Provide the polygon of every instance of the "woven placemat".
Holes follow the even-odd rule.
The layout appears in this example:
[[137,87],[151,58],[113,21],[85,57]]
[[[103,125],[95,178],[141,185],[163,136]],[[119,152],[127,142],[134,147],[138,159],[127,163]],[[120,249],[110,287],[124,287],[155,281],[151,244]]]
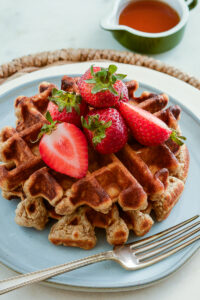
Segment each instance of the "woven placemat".
[[162,72],[177,78],[184,81],[200,90],[200,80],[187,74],[176,68],[168,65],[160,61],[154,59],[150,57],[133,53],[128,51],[105,50],[89,49],[60,49],[62,50],[51,51],[38,53],[30,55],[15,59],[8,63],[4,64],[0,66],[0,84],[6,81],[23,75],[27,73],[33,72],[39,69],[51,66],[60,65],[62,64],[80,62],[94,60],[106,60],[129,64],[140,66],[142,66]]

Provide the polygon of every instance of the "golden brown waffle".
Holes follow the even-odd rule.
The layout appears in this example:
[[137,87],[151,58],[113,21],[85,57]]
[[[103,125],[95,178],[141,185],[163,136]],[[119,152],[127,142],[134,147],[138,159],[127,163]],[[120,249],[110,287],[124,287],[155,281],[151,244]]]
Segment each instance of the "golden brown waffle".
[[[17,119],[16,129],[9,127],[4,128],[0,134],[0,158],[3,163],[0,167],[0,185],[2,189],[2,194],[5,198],[10,199],[18,197],[23,201],[19,203],[16,212],[16,221],[19,225],[43,229],[49,217],[60,220],[53,227],[50,233],[49,238],[53,243],[80,247],[88,249],[96,245],[96,239],[94,231],[95,227],[105,228],[108,242],[115,245],[126,242],[129,228],[137,235],[141,236],[148,232],[153,224],[153,220],[150,214],[151,210],[155,211],[156,219],[160,221],[167,217],[173,207],[178,200],[184,188],[184,182],[187,176],[189,161],[189,156],[186,146],[178,146],[170,140],[162,145],[151,147],[145,147],[139,144],[130,137],[128,143],[119,153],[110,155],[101,155],[89,148],[89,168],[86,177],[77,180],[56,172],[45,166],[40,157],[37,144],[32,143],[36,138],[41,128],[46,121],[44,116],[52,90],[55,86],[44,81],[39,87],[39,94],[32,97],[19,96],[15,102],[15,108]],[[179,130],[178,123],[181,111],[179,107],[175,105],[165,108],[168,103],[168,98],[166,94],[157,95],[144,91],[140,97],[135,97],[134,94],[139,84],[134,80],[127,83],[131,105],[136,105],[154,114],[165,122],[168,126]],[[64,75],[61,85],[63,90],[79,93],[77,84],[78,78],[71,78]]]
[[34,199],[26,199],[20,202],[17,207],[15,220],[18,225],[28,227],[33,227],[39,230],[43,230],[45,226],[48,221],[48,212],[43,202],[43,198],[36,198]]
[[[145,211],[128,211],[126,212],[118,208],[116,204],[114,204],[108,214],[101,213],[94,210],[89,207],[85,206],[81,208],[77,211],[69,216],[71,221],[75,219],[78,213],[78,216],[84,214],[87,220],[91,224],[93,228],[101,228],[106,229],[107,240],[111,245],[115,245],[122,244],[126,242],[129,234],[128,229],[132,230],[138,236],[142,236],[148,232],[151,228],[154,223],[152,219],[149,215],[151,211],[152,206],[150,204]],[[55,214],[52,208],[47,208],[49,215],[49,217],[60,220],[66,220],[66,218]],[[54,236],[51,231],[49,238],[53,243]],[[77,225],[78,222],[70,221],[70,225]],[[59,234],[58,228],[55,223],[56,233]],[[61,238],[59,242],[64,244]]]
[[52,228],[49,235],[49,240],[53,243],[57,245],[62,244],[68,246],[73,246],[80,247],[86,249],[90,249],[95,246],[96,242],[96,238],[94,229],[95,227],[102,228],[106,230],[107,241],[112,245],[119,245],[124,243],[127,241],[129,232],[128,228],[126,224],[122,218],[120,218],[118,210],[116,205],[113,205],[111,209],[108,214],[99,213],[94,210],[90,208],[85,206],[80,208],[75,212],[73,214],[62,217]]
[[46,83],[41,83],[40,88],[45,86],[45,90],[37,95],[30,98],[21,96],[16,99],[15,104],[15,109],[17,120],[16,129],[9,127],[5,127],[0,134],[0,159],[5,163],[0,166],[0,185],[2,189],[9,192],[14,190],[20,186],[32,173],[43,166],[44,164],[40,157],[37,144],[31,143],[36,139],[41,128],[46,121],[45,117],[43,116],[42,112],[46,111],[49,96],[54,85]]
[[[113,203],[117,201],[124,210],[141,209],[145,209],[147,205],[147,196],[142,187],[118,159],[114,154],[106,158],[101,157],[100,161],[95,160],[96,168],[93,172],[89,171],[86,177],[80,180],[75,180],[63,175],[57,174],[45,167],[33,173],[24,184],[24,192],[28,198],[32,198],[40,196],[47,200],[55,209],[56,213],[64,215],[73,213],[79,206],[87,205],[98,211],[104,213],[108,213]],[[91,170],[90,165],[88,170]]]
[[39,230],[43,229],[48,221],[48,218],[59,220],[52,228],[49,235],[49,240],[56,245],[74,246],[89,249],[95,246],[96,243],[95,228],[102,228],[106,230],[107,241],[112,245],[119,245],[124,243],[127,241],[129,234],[129,230],[132,230],[137,236],[141,236],[147,233],[151,228],[153,224],[153,219],[149,216],[151,209],[151,205],[144,211],[129,211],[125,212],[118,208],[116,204],[112,206],[108,214],[104,214],[96,211],[87,206],[82,206],[75,212],[67,216],[63,216],[56,214],[54,208],[51,206],[41,198],[27,198],[19,203],[17,207],[15,221],[19,226],[33,227]]

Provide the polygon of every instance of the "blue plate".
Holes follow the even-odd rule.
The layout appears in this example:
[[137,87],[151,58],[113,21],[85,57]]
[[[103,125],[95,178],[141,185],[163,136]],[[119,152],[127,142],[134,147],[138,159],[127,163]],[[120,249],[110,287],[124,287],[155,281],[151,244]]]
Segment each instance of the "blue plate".
[[[0,229],[0,261],[17,272],[25,273],[72,261],[83,257],[111,249],[105,239],[105,234],[103,230],[97,232],[98,240],[98,244],[93,250],[87,251],[75,248],[56,246],[52,245],[48,240],[48,234],[52,224],[50,223],[43,232],[17,226],[14,220],[16,207],[18,202],[17,200],[7,201],[0,196]],[[149,285],[169,275],[177,269],[190,258],[200,245],[200,241],[179,252],[163,261],[145,269],[136,271],[126,271],[114,262],[103,262],[51,278],[48,282],[56,286],[71,289],[75,288],[81,290],[111,290],[109,291],[138,288]],[[167,228],[199,213],[200,212],[199,189],[200,167],[200,157],[199,153],[200,145],[200,122],[195,115],[186,108],[182,106],[182,117],[180,123],[182,131],[187,138],[187,143],[190,154],[190,167],[187,182],[183,193],[179,201],[167,219],[160,223],[156,223],[147,236],[151,235]],[[14,99],[20,94],[30,96],[37,93],[37,86],[41,81],[46,80],[60,85],[60,80],[62,76],[47,76],[46,77],[22,83],[12,88],[10,83],[10,88],[5,92],[0,94],[0,129],[6,125],[15,126],[13,103]],[[143,90],[159,93],[160,91],[141,83],[137,93],[140,94]],[[170,104],[177,104],[176,99],[170,98]],[[136,239],[131,234],[129,241]]]

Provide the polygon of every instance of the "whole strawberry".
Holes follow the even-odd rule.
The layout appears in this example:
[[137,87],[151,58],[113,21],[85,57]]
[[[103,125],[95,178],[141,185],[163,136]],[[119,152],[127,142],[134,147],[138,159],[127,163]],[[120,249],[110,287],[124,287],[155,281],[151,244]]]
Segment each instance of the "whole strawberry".
[[112,108],[108,108],[106,109],[94,109],[88,113],[85,119],[82,116],[82,125],[84,128],[84,132],[88,139],[90,143],[99,153],[104,154],[108,154],[117,152],[126,144],[128,137],[128,132],[127,127],[121,115],[116,109]]
[[117,68],[115,65],[109,65],[108,69],[100,67],[95,67],[91,66],[91,68],[79,79],[78,85],[81,95],[84,101],[85,101],[92,106],[98,108],[104,108],[118,105],[119,100],[128,98],[128,91],[126,85],[120,80],[125,79],[126,75],[120,74],[116,74]]
[[149,146],[153,146],[158,145],[163,143],[170,138],[178,144],[181,145],[184,143],[181,141],[187,139],[182,136],[178,136],[178,134],[175,130],[171,129],[162,121],[152,114],[138,107],[125,102],[121,102],[119,108],[122,115],[130,128],[133,135],[136,140],[143,145]]
[[51,115],[53,120],[56,121],[71,123],[79,127],[81,126],[81,116],[86,114],[88,111],[88,107],[86,103],[84,102],[79,94],[72,93],[70,92],[66,92],[62,90],[57,90],[55,87],[52,91],[52,96],[48,99],[50,100],[48,106],[47,110],[49,111]]

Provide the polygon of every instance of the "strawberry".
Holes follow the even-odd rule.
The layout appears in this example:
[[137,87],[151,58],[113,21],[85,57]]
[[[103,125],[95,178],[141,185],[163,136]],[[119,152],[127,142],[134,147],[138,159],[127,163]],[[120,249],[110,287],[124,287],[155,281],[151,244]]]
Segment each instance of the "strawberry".
[[94,107],[99,108],[104,108],[113,106],[117,105],[120,99],[128,97],[128,91],[126,85],[120,80],[125,79],[126,75],[120,74],[116,74],[117,68],[115,65],[109,65],[108,69],[99,67],[95,67],[91,66],[91,68],[82,76],[78,82],[78,86],[82,97],[87,103]]
[[84,128],[84,132],[88,139],[91,145],[93,145],[96,150],[102,154],[107,154],[114,153],[118,151],[126,144],[128,137],[128,132],[127,127],[121,115],[116,109],[112,108],[108,108],[104,109],[95,109],[89,112],[84,120],[83,116],[81,119]]
[[119,108],[119,106],[121,101],[126,102],[130,101],[129,100],[128,91],[127,87],[124,82],[121,81],[121,93],[119,101],[116,103],[115,107],[118,108]]
[[46,164],[51,168],[56,171],[67,175],[73,177],[77,178],[81,178],[85,176],[87,172],[88,168],[88,152],[87,141],[82,131],[77,127],[73,124],[67,123],[56,123],[51,117],[50,113],[48,111],[46,116],[50,124],[45,124],[42,128],[38,138],[42,138],[39,145],[39,149],[41,157]]
[[130,101],[129,100],[128,91],[128,89],[124,82],[122,82],[121,98],[121,101],[126,102]]
[[70,92],[66,92],[62,90],[57,90],[55,87],[52,91],[52,96],[48,99],[50,100],[48,106],[47,110],[49,111],[54,121],[58,121],[71,123],[79,127],[81,126],[81,116],[86,114],[88,111],[88,107],[86,103],[84,102],[79,94],[72,93]]
[[158,145],[163,143],[170,138],[178,144],[181,145],[184,143],[181,141],[187,139],[182,136],[178,136],[177,131],[171,129],[161,120],[156,117],[152,114],[138,107],[125,102],[121,102],[119,108],[122,115],[126,121],[130,128],[134,137],[137,141],[143,145],[149,146],[153,146]]

